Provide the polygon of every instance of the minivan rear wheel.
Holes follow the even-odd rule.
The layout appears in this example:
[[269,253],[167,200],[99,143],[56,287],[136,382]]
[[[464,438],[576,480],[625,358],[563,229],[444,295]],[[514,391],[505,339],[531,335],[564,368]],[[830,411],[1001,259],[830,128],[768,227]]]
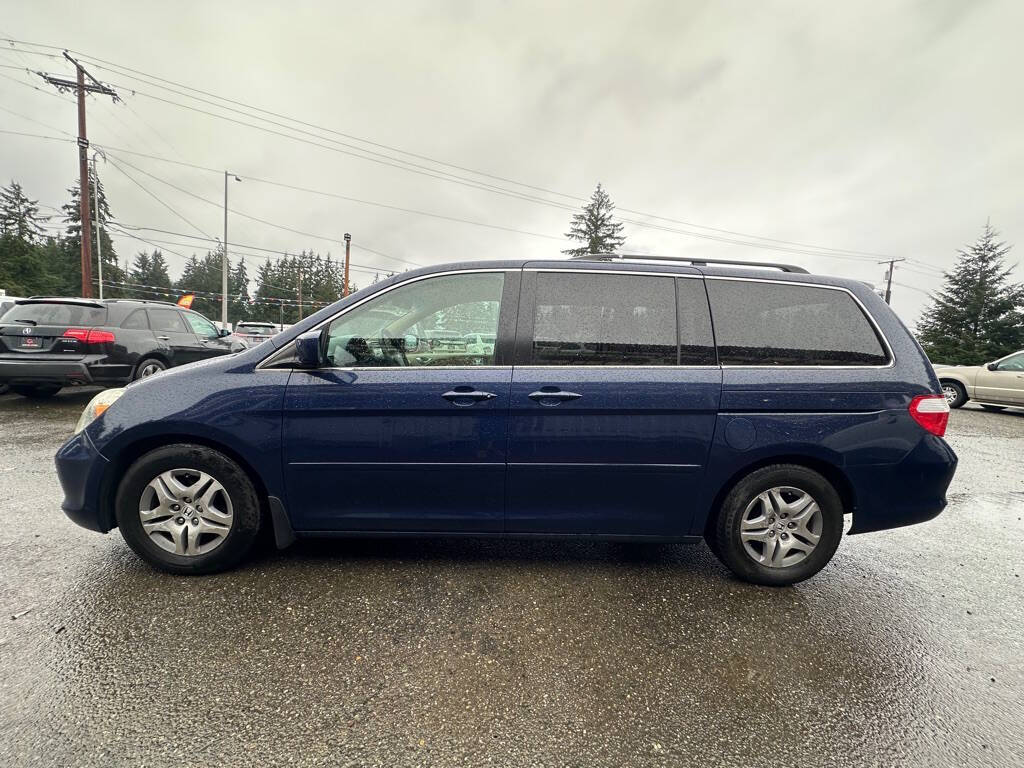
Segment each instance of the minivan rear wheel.
[[715,537],[712,549],[722,562],[740,578],[755,584],[781,586],[797,583],[814,575],[828,563],[837,549],[843,530],[843,503],[834,487],[820,474],[804,466],[789,464],[779,464],[761,468],[752,472],[737,483],[725,498],[710,536]]
[[247,474],[231,459],[217,451],[202,445],[176,444],[149,451],[125,471],[116,496],[116,521],[126,542],[140,556],[158,569],[177,574],[203,574],[227,569],[235,565],[250,551],[260,529],[261,515],[258,496]]

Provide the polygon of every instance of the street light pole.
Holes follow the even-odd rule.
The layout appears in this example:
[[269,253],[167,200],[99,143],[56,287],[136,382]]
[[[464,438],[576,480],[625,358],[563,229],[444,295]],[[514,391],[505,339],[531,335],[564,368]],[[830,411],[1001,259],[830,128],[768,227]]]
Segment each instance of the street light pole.
[[98,185],[98,176],[96,160],[98,152],[94,152],[92,160],[93,180],[93,197],[97,246],[98,289],[98,297],[102,301],[104,288],[103,279],[101,232],[100,221],[100,205]]
[[223,327],[227,329],[228,317],[228,187],[229,175],[233,176],[236,181],[242,181],[238,176],[231,174],[226,170],[224,172],[224,212],[223,235],[222,268],[222,291],[221,314],[221,322]]
[[351,233],[344,233],[345,247],[344,283],[343,288],[343,297],[347,297],[349,294],[349,269],[350,253]]

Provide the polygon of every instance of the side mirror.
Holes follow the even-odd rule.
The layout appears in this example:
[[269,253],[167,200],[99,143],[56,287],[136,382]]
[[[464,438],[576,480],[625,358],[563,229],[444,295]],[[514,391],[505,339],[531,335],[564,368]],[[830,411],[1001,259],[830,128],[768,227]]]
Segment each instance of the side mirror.
[[998,369],[998,362],[991,362],[986,365],[987,370],[994,371]]
[[314,369],[318,368],[322,365],[324,358],[321,345],[322,337],[320,331],[309,331],[297,337],[295,341],[296,357],[300,366],[304,368]]
[[218,332],[218,337],[223,338],[228,336],[232,334],[231,330],[225,328],[221,328]]

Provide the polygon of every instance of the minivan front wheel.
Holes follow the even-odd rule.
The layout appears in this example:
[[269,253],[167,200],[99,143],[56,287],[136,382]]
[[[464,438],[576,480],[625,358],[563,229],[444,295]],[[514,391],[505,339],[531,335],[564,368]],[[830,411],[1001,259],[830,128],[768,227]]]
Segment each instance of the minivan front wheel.
[[157,449],[144,455],[129,467],[120,484],[116,499],[116,518],[123,537],[134,551],[153,566],[176,574],[197,574],[214,572],[232,567],[249,552],[258,534],[261,518],[259,501],[252,483],[244,471],[233,461],[219,452],[202,445],[178,444]]
[[968,400],[966,392],[963,386],[956,382],[950,381],[943,381],[941,384],[942,392],[950,408],[953,409],[962,407]]
[[738,482],[725,498],[713,531],[708,533],[715,538],[712,548],[726,566],[742,579],[757,584],[776,586],[790,585],[811,577],[827,564],[838,547],[843,531],[843,504],[834,487],[820,474],[804,466],[783,464],[765,467],[754,471]]

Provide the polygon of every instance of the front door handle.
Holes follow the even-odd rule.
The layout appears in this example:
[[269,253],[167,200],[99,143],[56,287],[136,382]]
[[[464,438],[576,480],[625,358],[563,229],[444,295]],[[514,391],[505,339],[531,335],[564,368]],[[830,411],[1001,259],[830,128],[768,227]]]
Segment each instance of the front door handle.
[[543,406],[554,406],[566,401],[578,399],[583,396],[579,393],[557,390],[542,390],[529,393],[528,397]]
[[164,341],[168,341],[170,337],[162,335],[155,337],[159,340]]
[[457,406],[471,406],[477,402],[481,402],[497,398],[496,394],[490,392],[475,390],[469,387],[457,387],[456,389],[443,393],[442,397]]

